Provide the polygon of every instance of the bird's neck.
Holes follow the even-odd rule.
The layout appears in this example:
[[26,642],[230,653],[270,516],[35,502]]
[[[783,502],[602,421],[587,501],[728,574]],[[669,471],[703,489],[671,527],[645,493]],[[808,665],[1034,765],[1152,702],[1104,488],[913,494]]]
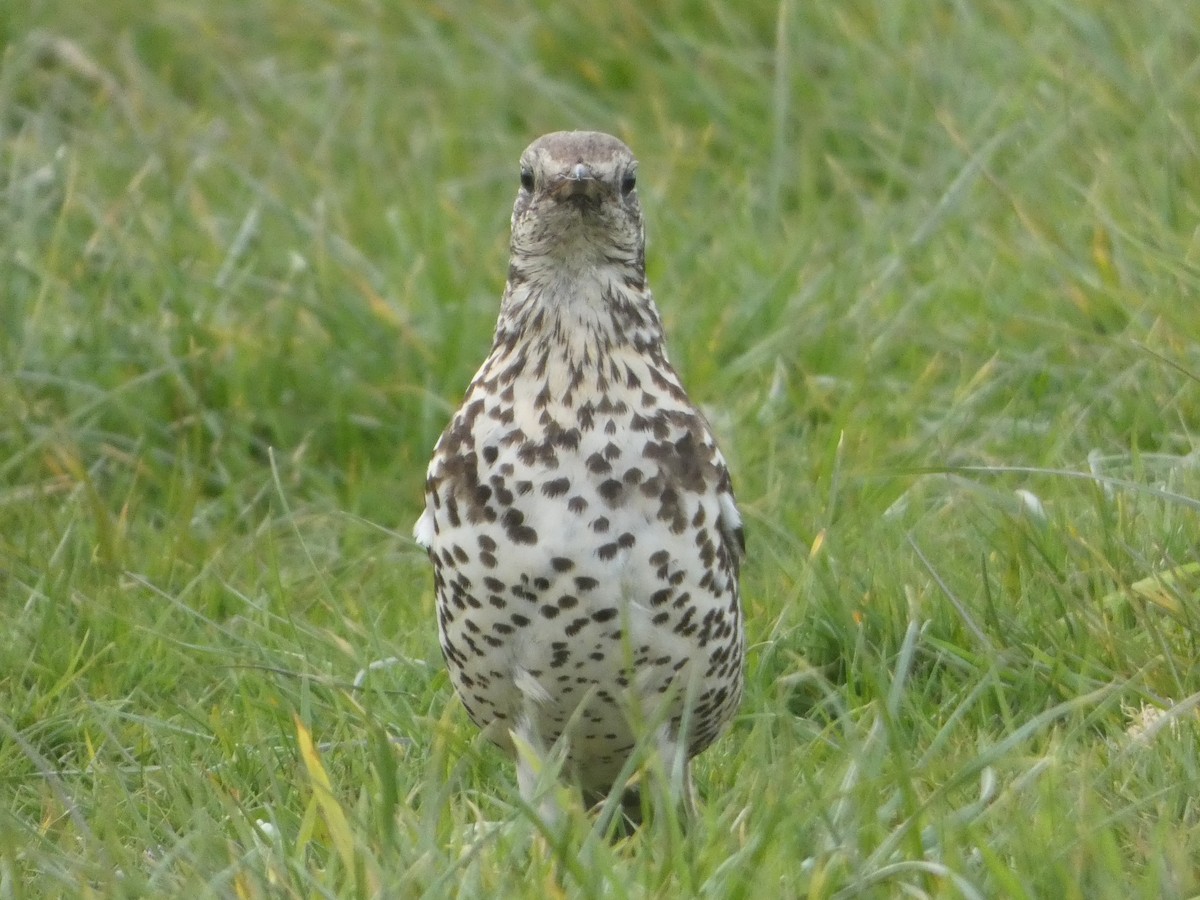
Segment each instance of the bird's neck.
[[528,389],[547,387],[552,397],[565,398],[587,386],[615,388],[629,371],[670,370],[665,348],[661,321],[641,269],[610,264],[587,271],[570,272],[547,266],[530,268],[511,267],[491,352],[476,378],[497,384],[528,382]]
[[492,351],[540,347],[556,350],[572,364],[586,363],[585,358],[615,352],[664,353],[662,323],[645,280],[644,270],[639,261],[610,260],[588,265],[543,258],[511,264]]

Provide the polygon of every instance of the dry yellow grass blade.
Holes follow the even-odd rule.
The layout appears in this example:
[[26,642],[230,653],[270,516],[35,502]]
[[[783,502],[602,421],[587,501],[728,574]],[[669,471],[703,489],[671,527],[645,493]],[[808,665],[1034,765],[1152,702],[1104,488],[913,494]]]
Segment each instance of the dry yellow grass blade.
[[331,839],[350,880],[355,881],[357,870],[355,860],[354,838],[346,815],[334,794],[330,778],[313,743],[310,732],[299,717],[294,717],[301,757],[313,788],[314,798]]

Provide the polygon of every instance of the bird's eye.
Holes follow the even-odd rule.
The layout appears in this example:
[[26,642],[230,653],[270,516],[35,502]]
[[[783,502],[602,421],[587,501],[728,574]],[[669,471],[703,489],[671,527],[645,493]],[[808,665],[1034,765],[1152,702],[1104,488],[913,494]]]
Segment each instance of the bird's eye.
[[522,188],[526,191],[532,192],[534,185],[534,175],[532,169],[527,167],[522,167],[520,174],[520,183]]
[[621,189],[623,194],[628,194],[634,190],[636,186],[636,173],[631,171],[625,174],[621,183]]

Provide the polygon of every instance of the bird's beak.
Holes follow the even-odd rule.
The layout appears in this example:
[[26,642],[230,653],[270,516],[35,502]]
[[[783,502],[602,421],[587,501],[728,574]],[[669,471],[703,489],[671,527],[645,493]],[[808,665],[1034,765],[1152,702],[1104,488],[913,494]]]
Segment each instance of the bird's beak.
[[584,163],[580,162],[573,165],[569,170],[558,177],[551,193],[559,199],[578,197],[596,198],[602,189],[602,183],[596,176],[592,169]]

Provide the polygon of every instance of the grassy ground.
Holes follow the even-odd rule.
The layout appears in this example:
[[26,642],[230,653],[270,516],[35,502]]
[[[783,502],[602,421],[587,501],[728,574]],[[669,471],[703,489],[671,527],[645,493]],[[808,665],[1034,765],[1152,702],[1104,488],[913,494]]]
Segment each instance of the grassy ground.
[[[1188,897],[1199,893],[1200,639],[1200,16],[1191,0],[939,3],[535,3],[519,14],[497,3],[29,1],[0,13],[0,896],[686,896]],[[538,133],[571,126],[614,130],[640,154],[652,279],[683,377],[722,433],[750,530],[745,589],[751,644],[748,697],[734,728],[697,766],[705,812],[684,841],[669,820],[587,856],[522,846],[517,830],[474,844],[468,826],[479,819],[520,821],[511,765],[478,739],[450,691],[437,648],[429,570],[407,535],[419,509],[424,460],[487,346],[505,270],[507,225],[519,151]]]

